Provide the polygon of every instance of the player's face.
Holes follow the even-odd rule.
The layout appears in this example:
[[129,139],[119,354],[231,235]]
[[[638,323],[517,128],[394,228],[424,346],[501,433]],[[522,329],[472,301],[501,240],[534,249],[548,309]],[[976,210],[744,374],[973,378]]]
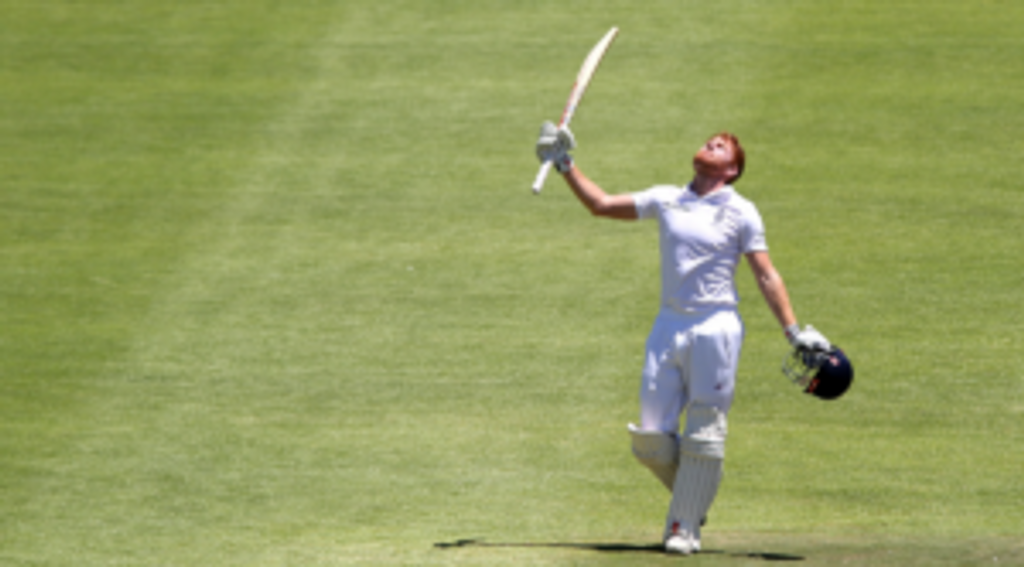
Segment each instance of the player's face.
[[693,159],[693,167],[697,174],[710,177],[728,177],[730,169],[734,169],[735,163],[735,155],[733,146],[727,139],[721,136],[717,136],[710,139],[698,150]]

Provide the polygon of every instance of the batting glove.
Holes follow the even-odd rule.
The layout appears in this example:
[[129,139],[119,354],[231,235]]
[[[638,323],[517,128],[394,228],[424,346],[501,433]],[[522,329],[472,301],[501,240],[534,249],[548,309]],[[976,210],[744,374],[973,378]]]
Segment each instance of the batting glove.
[[792,346],[800,350],[827,351],[831,350],[831,344],[826,337],[819,332],[810,325],[808,325],[801,331],[798,324],[794,324],[786,329],[786,334]]
[[572,157],[568,152],[576,147],[575,139],[568,127],[558,127],[550,121],[545,121],[542,125],[536,147],[537,158],[542,162],[552,161],[556,169],[561,173],[567,172],[572,168],[573,162]]

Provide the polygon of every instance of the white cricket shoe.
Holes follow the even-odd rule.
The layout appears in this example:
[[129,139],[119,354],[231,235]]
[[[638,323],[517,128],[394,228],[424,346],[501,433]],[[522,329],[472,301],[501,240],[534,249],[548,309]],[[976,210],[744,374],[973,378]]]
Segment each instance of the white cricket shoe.
[[691,539],[679,534],[674,534],[665,541],[665,552],[684,555],[691,555],[694,551],[693,544]]
[[665,551],[668,553],[687,555],[700,551],[700,542],[691,535],[688,530],[680,529],[680,524],[677,522],[672,524],[670,531],[665,539],[664,543]]

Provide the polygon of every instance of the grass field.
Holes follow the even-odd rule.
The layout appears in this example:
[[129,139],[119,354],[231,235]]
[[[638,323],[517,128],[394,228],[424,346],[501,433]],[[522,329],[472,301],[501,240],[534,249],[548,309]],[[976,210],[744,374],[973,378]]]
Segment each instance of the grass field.
[[838,403],[822,403],[801,395],[777,371],[786,345],[744,266],[739,276],[748,335],[731,424],[726,477],[695,565],[742,565],[800,559],[807,565],[1024,565],[1024,324],[1021,317],[1024,198],[1018,161],[1024,150],[1024,5],[1009,0],[626,2],[232,0],[168,2],[6,1],[0,26],[0,565],[648,565],[679,561],[656,551],[668,495],[630,455],[625,424],[634,419],[642,344],[657,308],[657,231],[653,224],[592,220],[553,175],[541,197],[531,196],[536,129],[543,118],[556,118],[585,51],[613,24],[622,29],[574,120],[578,163],[610,192],[687,180],[689,156],[710,133],[729,128],[745,142],[749,167],[737,189],[759,204],[774,260],[785,278],[802,322],[814,324],[848,352],[858,369],[853,391]]

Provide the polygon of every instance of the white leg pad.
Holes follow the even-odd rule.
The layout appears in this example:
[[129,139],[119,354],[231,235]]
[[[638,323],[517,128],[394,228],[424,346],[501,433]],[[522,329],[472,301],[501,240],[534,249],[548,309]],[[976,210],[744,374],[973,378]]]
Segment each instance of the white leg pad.
[[682,453],[673,495],[666,523],[665,534],[666,542],[673,534],[688,542],[692,550],[700,550],[700,522],[706,516],[717,493],[723,473],[723,461],[719,459],[710,459]]
[[628,428],[632,438],[632,451],[637,460],[649,469],[671,493],[678,469],[679,443],[677,436],[659,431],[643,431],[633,424],[629,424]]
[[700,522],[707,514],[716,495],[722,478],[725,452],[724,448],[727,431],[726,414],[713,406],[696,404],[688,409],[686,427],[680,443],[679,465],[674,483],[673,495],[666,521],[666,540],[671,536],[690,540],[692,549],[700,549]]

